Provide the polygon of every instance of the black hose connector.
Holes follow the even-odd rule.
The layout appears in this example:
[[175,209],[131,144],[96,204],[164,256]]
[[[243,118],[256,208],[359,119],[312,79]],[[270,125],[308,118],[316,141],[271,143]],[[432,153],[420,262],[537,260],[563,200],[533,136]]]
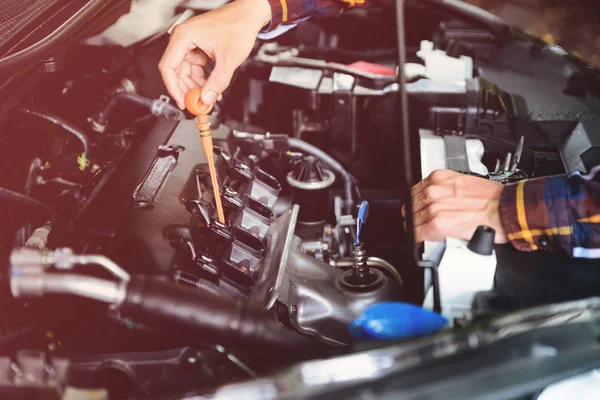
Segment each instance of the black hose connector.
[[320,149],[302,140],[294,138],[288,138],[288,143],[289,147],[296,149],[313,156],[323,162],[332,170],[338,173],[344,179],[344,206],[346,214],[350,215],[353,211],[354,202],[353,193],[353,186],[357,181],[338,161]]
[[30,209],[35,212],[38,212],[44,216],[48,221],[50,225],[54,224],[58,220],[58,215],[56,211],[51,207],[29,196],[4,188],[0,188],[0,199],[20,204]]
[[162,118],[171,119],[184,119],[185,116],[181,110],[168,102],[168,97],[161,96],[161,98],[155,100],[133,93],[121,91],[114,94],[103,110],[96,115],[94,119],[95,123],[101,126],[105,126],[108,123],[110,116],[118,104],[124,101],[141,106],[151,112],[152,114]]
[[54,114],[44,111],[32,108],[21,107],[17,109],[18,111],[38,118],[51,123],[61,128],[65,131],[76,137],[82,146],[83,151],[87,156],[89,153],[89,142],[87,137],[85,133],[74,125]]
[[219,296],[199,288],[194,289],[154,277],[140,276],[132,278],[128,283],[126,299],[119,305],[119,313],[150,327],[167,330],[169,334],[176,333],[186,339],[195,338],[220,344],[227,347],[244,347],[259,346],[278,351],[284,351],[295,354],[298,359],[305,359],[324,355],[329,348],[317,341],[301,334],[282,328],[265,313],[248,308],[227,297]]

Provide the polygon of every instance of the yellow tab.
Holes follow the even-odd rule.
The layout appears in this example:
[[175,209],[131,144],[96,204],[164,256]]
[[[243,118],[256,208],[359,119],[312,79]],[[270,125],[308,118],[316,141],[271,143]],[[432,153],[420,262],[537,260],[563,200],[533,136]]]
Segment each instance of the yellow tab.
[[530,246],[532,250],[537,250],[537,246],[535,244],[531,233],[529,230],[525,211],[524,196],[524,189],[525,181],[519,181],[517,185],[516,192],[516,203],[518,222],[522,230],[523,238]]
[[565,226],[563,227],[559,227],[544,229],[536,229],[532,230],[517,232],[513,234],[508,234],[507,236],[509,240],[513,240],[524,239],[525,235],[529,235],[533,237],[540,236],[543,234],[550,236],[558,236],[571,235],[573,232],[573,228],[570,226]]
[[281,5],[282,9],[282,21],[283,23],[287,22],[288,18],[288,13],[286,0],[280,0]]
[[596,214],[598,215],[595,215],[578,220],[577,222],[588,223],[600,223],[600,214]]

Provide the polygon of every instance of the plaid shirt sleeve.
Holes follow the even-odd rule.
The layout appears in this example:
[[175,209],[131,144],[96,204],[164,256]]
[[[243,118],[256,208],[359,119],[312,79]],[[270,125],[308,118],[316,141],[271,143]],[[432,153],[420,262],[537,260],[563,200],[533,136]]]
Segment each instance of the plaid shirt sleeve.
[[506,185],[503,191],[500,204],[502,222],[508,238],[516,249],[524,251],[546,250],[566,253],[575,258],[600,258],[600,166],[596,166],[587,176],[578,173],[531,179]]
[[261,32],[270,32],[274,30],[282,24],[290,24],[309,17],[325,17],[337,15],[345,10],[367,6],[371,0],[267,0],[271,6],[272,16],[271,23]]

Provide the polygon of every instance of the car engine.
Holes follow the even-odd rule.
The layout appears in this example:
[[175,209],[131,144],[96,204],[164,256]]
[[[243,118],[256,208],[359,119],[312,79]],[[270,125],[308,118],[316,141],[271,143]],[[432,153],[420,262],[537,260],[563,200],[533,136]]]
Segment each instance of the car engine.
[[[548,45],[461,4],[421,0],[406,2],[406,62],[399,67],[395,15],[389,5],[356,10],[329,20],[309,20],[274,40],[258,40],[250,58],[240,68],[210,117],[219,187],[226,223],[218,220],[213,189],[194,116],[177,108],[166,94],[156,66],[169,38],[165,30],[131,44],[91,44],[82,39],[47,58],[26,76],[13,69],[2,88],[0,183],[2,272],[0,393],[7,398],[26,398],[33,393],[50,398],[95,391],[111,399],[174,398],[213,392],[218,386],[261,376],[305,360],[324,358],[354,351],[358,341],[347,327],[364,310],[377,303],[399,301],[421,305],[432,286],[439,286],[434,270],[415,259],[415,247],[405,229],[401,209],[410,196],[410,187],[435,170],[445,168],[505,183],[552,174],[587,170],[599,162],[598,111],[593,102],[599,88],[589,84],[599,73]],[[536,254],[521,259],[513,248],[495,248],[498,266],[547,265],[548,256]],[[501,301],[489,301],[475,314],[534,304],[507,288]],[[410,116],[409,132],[403,132],[397,74],[404,73]],[[416,249],[423,261],[435,245],[427,242]],[[181,13],[204,12],[192,6],[182,6]],[[496,285],[512,279],[496,274]],[[14,42],[17,49],[34,36]],[[369,207],[357,227],[357,215]],[[544,79],[530,75],[543,70]]]

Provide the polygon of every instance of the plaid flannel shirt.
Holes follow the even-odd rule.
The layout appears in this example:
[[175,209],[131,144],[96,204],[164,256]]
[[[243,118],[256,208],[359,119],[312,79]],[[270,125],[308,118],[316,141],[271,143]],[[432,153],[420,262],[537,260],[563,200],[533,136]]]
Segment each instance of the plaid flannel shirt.
[[372,0],[266,0],[270,3],[272,15],[271,23],[262,32],[270,32],[276,29],[281,25],[290,24],[311,17],[325,17],[337,15],[347,9],[364,7]]
[[501,215],[504,228],[513,246],[522,251],[546,250],[566,253],[575,258],[600,258],[600,166],[596,166],[587,176],[576,173],[568,175],[560,175],[527,180],[505,186],[501,199]]

